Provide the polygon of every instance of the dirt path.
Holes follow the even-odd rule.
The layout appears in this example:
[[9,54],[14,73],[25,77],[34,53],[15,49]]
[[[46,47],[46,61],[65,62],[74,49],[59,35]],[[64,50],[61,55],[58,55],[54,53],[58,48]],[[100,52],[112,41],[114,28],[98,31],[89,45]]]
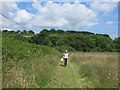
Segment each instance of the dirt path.
[[[77,66],[74,64],[70,62],[67,63],[69,64],[65,67],[63,67],[63,64],[65,63],[60,63],[56,70],[54,77],[52,78],[49,84],[49,85],[45,86],[47,87],[54,88],[85,88],[89,87],[89,82],[86,82],[86,79],[88,78],[82,78],[80,74],[79,76],[79,70],[78,66]],[[69,62],[71,60],[70,58]]]

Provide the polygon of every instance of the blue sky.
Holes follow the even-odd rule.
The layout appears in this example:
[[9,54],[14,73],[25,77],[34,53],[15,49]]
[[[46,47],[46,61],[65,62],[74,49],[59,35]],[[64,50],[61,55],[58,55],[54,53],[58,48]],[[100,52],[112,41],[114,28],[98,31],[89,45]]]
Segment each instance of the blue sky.
[[[3,14],[5,14],[5,15],[19,24],[25,27],[25,29],[35,31],[36,33],[40,32],[43,28],[48,28],[48,29],[52,28],[59,29],[68,30],[87,31],[95,33],[105,34],[109,34],[112,39],[116,38],[118,35],[118,7],[117,3],[112,2],[107,3],[103,2],[72,2],[68,3],[62,2],[35,2],[15,2],[11,3],[4,3],[3,6]],[[22,30],[22,28],[14,23],[4,18],[3,19],[3,28],[6,29],[4,28],[11,30],[18,30],[18,29]],[[12,4],[12,8],[11,6]]]

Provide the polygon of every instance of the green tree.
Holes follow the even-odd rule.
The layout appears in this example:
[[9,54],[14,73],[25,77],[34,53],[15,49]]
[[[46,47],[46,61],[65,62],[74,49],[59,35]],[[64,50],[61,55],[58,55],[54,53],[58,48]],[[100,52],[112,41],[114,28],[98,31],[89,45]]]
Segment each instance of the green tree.
[[115,48],[116,48],[119,53],[120,51],[120,37],[114,39]]
[[35,33],[31,30],[29,30],[28,32],[29,34],[33,34]]
[[27,32],[28,31],[24,30],[20,33],[22,34],[26,34]]
[[20,29],[19,31],[18,29],[16,33],[20,33]]
[[3,32],[8,32],[8,30],[3,30]]

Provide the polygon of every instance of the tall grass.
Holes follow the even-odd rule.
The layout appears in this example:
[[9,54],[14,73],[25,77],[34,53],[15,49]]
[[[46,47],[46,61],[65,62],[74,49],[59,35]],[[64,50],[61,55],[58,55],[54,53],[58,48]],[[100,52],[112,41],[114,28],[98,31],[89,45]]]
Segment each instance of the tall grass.
[[2,72],[3,80],[3,88],[36,88],[40,87],[44,88],[50,81],[51,77],[53,76],[55,67],[58,65],[59,52],[56,51],[56,49],[45,46],[41,46],[33,44],[23,42],[23,41],[13,39],[13,38],[8,37],[4,37],[3,40],[2,45],[3,43],[3,50],[2,57],[3,61],[2,68],[3,66]]
[[86,77],[88,81],[89,81],[94,85],[89,87],[102,88],[118,88],[118,57],[117,53],[86,53],[80,52],[82,53],[72,53],[72,60],[71,60],[74,64],[75,62],[75,65],[79,66],[79,74],[83,76],[81,77]]
[[5,88],[9,88],[13,87],[12,88],[16,87],[23,88],[43,88],[49,83],[51,78],[55,75],[52,74],[54,74],[54,70],[56,66],[57,64],[58,66],[58,62],[56,61],[57,59],[58,58],[53,55],[47,55],[44,57],[42,56],[38,58],[37,56],[37,58],[33,58],[33,59],[27,62],[26,61],[22,62],[19,62],[19,63],[16,67],[12,68],[12,70],[6,77],[3,83],[3,87]]

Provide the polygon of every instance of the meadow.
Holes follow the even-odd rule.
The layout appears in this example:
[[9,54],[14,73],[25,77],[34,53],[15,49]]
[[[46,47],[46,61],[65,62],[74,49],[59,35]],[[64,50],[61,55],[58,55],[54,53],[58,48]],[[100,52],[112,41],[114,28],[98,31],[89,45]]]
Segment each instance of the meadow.
[[[88,52],[78,51],[73,48],[70,46],[65,45],[57,46],[50,46],[31,43],[29,41],[31,37],[33,39],[31,35],[24,36],[14,33],[16,34],[3,33],[2,38],[2,87],[5,88],[118,88],[118,52]],[[69,52],[69,56],[68,63],[67,67],[63,67],[64,62],[60,62],[60,60],[66,48],[67,48]]]
[[58,51],[56,51],[56,49],[45,46],[42,46],[28,43],[8,37],[4,37],[2,43],[3,45],[2,50],[3,48],[2,57],[2,78],[3,76],[2,83],[2,87],[5,88],[17,88],[17,87],[21,88],[25,88],[25,87],[29,88],[40,87],[44,87],[48,82],[54,71],[54,68],[58,65],[56,60],[60,57]]
[[83,78],[86,78],[86,81],[90,81],[90,82],[92,85],[88,87],[99,88],[114,88],[118,87],[118,53],[91,53],[77,52],[79,53],[71,53],[71,58],[72,56],[71,62],[74,63],[75,63],[76,67],[77,65],[79,69],[78,72]]

